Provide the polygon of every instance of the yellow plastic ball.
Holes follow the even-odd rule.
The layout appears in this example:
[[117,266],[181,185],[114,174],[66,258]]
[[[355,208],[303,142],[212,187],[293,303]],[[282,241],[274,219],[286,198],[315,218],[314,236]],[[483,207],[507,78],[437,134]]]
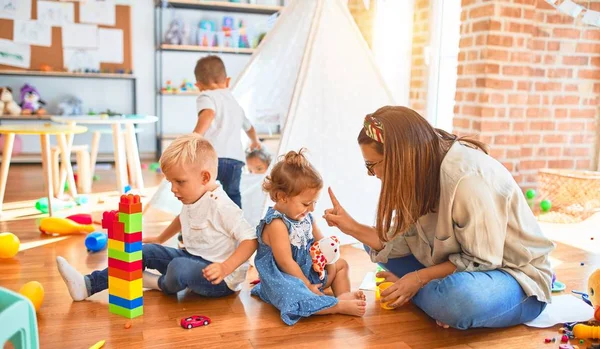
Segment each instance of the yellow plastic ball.
[[39,282],[35,281],[31,281],[22,286],[18,292],[30,300],[34,306],[37,313],[42,305],[44,298],[44,288]]
[[0,258],[11,258],[15,256],[18,252],[20,244],[19,238],[11,233],[7,232],[5,233],[0,233]]

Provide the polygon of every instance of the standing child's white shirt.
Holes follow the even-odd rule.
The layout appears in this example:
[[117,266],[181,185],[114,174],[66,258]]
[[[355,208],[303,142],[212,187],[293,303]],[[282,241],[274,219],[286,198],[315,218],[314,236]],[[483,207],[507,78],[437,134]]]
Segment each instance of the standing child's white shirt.
[[215,111],[215,118],[204,135],[205,138],[209,140],[215,149],[219,158],[228,158],[245,162],[245,156],[241,140],[241,134],[240,130],[248,131],[252,126],[251,122],[247,119],[243,109],[232,94],[229,89],[219,89],[217,90],[208,90],[201,93],[197,100],[197,109],[198,115],[202,110],[209,109]]
[[[217,189],[207,192],[196,202],[190,205],[184,205],[181,211],[180,218],[183,239],[185,248],[190,254],[199,256],[213,263],[221,263],[228,259],[242,241],[257,239],[256,230],[244,219],[242,210],[229,198],[220,185]],[[246,262],[225,278],[225,282],[231,290],[237,291],[241,289],[250,263]]]

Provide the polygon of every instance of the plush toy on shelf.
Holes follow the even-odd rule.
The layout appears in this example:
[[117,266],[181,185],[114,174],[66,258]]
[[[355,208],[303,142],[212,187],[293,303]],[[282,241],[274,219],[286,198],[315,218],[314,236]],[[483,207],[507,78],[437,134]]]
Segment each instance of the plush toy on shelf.
[[165,35],[165,41],[167,44],[178,45],[184,45],[188,43],[189,30],[181,18],[177,18],[172,20],[168,29]]
[[231,36],[234,25],[234,21],[233,17],[227,16],[223,17],[222,31],[224,34],[224,42],[219,44],[222,46],[229,47],[233,46],[231,42]]
[[71,96],[66,99],[58,105],[59,109],[59,114],[67,116],[79,115],[83,115],[82,108],[82,102],[78,97]]
[[23,115],[33,115],[31,114],[40,115],[45,115],[46,111],[43,106],[46,104],[41,98],[40,94],[34,86],[26,84],[21,88],[21,106]]
[[240,19],[239,24],[239,42],[238,47],[241,48],[249,48],[250,46],[246,29],[244,23],[244,21]]
[[11,87],[0,87],[0,116],[5,115],[21,115],[21,107],[15,102],[13,96]]
[[215,22],[208,20],[201,20],[199,24],[197,43],[198,45],[206,47],[211,47],[216,46],[216,42],[215,37],[216,26]]

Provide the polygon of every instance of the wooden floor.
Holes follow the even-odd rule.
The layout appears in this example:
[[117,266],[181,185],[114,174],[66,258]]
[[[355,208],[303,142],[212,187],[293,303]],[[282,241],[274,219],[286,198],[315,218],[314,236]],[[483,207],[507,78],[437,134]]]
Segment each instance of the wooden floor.
[[[43,284],[46,298],[38,315],[41,348],[86,348],[101,340],[106,340],[105,348],[333,348],[465,348],[557,348],[559,344],[547,345],[542,343],[546,337],[558,337],[557,328],[541,330],[520,326],[508,329],[485,329],[462,331],[438,328],[435,323],[416,307],[409,305],[394,311],[382,310],[374,298],[374,293],[367,291],[368,309],[364,318],[341,316],[316,316],[303,320],[291,327],[284,324],[274,308],[249,295],[248,282],[239,294],[220,299],[205,299],[191,294],[169,297],[155,291],[149,291],[144,294],[144,316],[133,320],[131,329],[123,328],[127,320],[108,312],[106,291],[96,295],[90,301],[72,302],[55,266],[55,256],[64,256],[79,270],[86,273],[106,266],[106,251],[89,255],[85,249],[82,235],[59,239],[40,235],[35,224],[37,218],[32,201],[42,196],[43,184],[40,166],[11,166],[4,214],[0,223],[0,232],[10,231],[18,235],[22,243],[22,250],[14,259],[0,260],[0,286],[15,290],[28,281],[36,280]],[[585,281],[598,263],[597,254],[559,242],[552,256],[559,279],[567,283],[569,289],[585,289]],[[103,210],[115,209],[114,176],[108,171],[100,171],[101,180],[94,183],[93,205],[89,208],[98,219]],[[352,247],[343,247],[343,257],[350,263],[353,288],[358,288],[366,272],[376,269],[365,253]],[[150,210],[144,219],[144,235],[158,234],[168,223],[169,216]],[[213,322],[208,327],[189,330],[182,329],[178,323],[181,318],[193,314],[210,316]],[[155,186],[162,179],[160,175],[145,170],[146,187]],[[569,239],[590,239],[588,235],[596,232],[576,230]],[[253,270],[248,280],[257,277]],[[590,245],[582,240],[580,246]]]

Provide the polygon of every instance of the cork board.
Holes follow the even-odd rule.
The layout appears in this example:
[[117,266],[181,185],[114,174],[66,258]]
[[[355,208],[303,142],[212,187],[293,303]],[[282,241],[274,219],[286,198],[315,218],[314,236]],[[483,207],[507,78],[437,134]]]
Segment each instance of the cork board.
[[[63,71],[63,52],[61,27],[52,27],[52,45],[49,47],[31,46],[31,60],[29,69],[25,69],[17,67],[4,65],[0,65],[0,70],[22,71],[24,70],[35,71],[40,70],[40,65],[48,65],[55,71]],[[120,69],[127,71],[133,70],[133,64],[131,44],[131,10],[130,6],[124,5],[116,5],[116,22],[115,26],[98,25],[98,28],[121,29],[123,32],[123,64],[107,63],[100,63],[100,69],[103,70],[107,69],[112,73]],[[13,20],[5,19],[0,19],[0,38],[4,39],[13,40],[13,35],[14,25]],[[32,14],[31,19],[37,19],[37,0],[30,0],[32,3]],[[75,14],[75,23],[79,23],[79,2],[73,2]]]

